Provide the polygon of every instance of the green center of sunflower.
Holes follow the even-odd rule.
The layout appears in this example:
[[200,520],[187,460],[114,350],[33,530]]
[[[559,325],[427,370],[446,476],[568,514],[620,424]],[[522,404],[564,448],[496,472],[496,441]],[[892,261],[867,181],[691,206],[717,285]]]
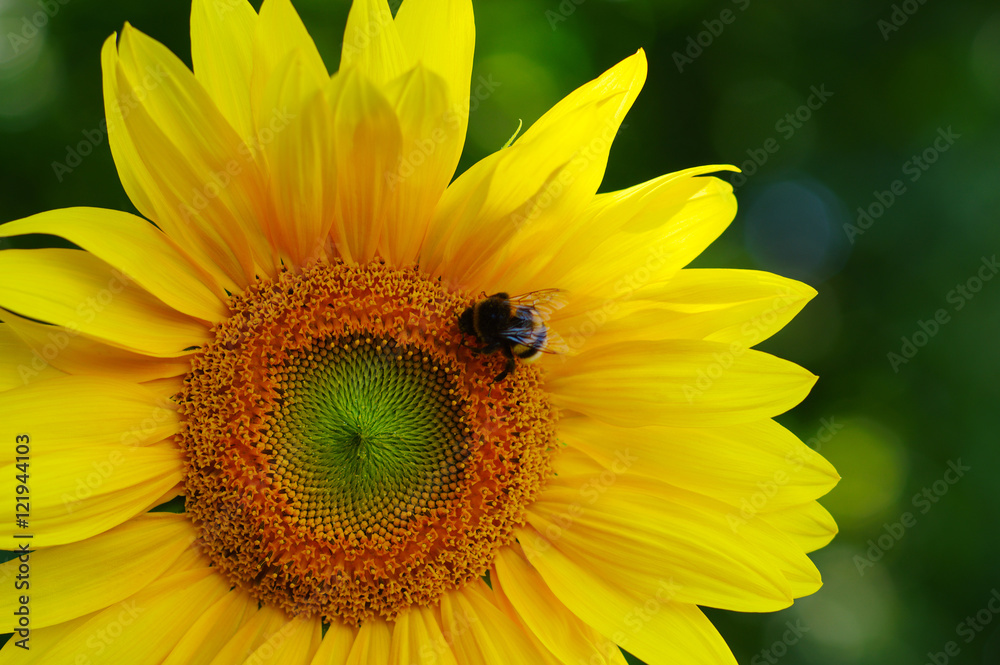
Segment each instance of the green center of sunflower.
[[555,417],[535,366],[521,366],[501,383],[492,383],[506,361],[501,354],[476,355],[464,344],[457,318],[476,298],[455,292],[413,270],[394,270],[380,263],[357,266],[322,263],[297,274],[285,272],[272,282],[259,282],[229,301],[231,316],[216,326],[214,340],[195,357],[180,399],[184,425],[179,439],[187,454],[186,508],[198,529],[203,550],[230,580],[259,599],[297,616],[313,615],[355,624],[377,615],[391,620],[410,605],[431,605],[443,594],[483,575],[501,547],[511,543],[527,508],[548,476]]
[[274,414],[284,464],[277,472],[284,484],[297,489],[293,505],[300,515],[334,521],[348,534],[363,537],[376,531],[383,537],[403,534],[413,516],[443,505],[446,499],[455,497],[468,449],[464,444],[464,404],[456,400],[457,384],[450,370],[392,339],[351,336],[319,340],[310,351],[291,355],[278,376],[277,391],[285,408]]

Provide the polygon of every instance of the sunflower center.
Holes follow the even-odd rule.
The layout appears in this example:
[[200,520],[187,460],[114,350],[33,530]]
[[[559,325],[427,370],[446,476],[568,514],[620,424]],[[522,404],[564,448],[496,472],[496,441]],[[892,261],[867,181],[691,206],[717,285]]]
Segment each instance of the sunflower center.
[[468,447],[464,445],[464,404],[455,399],[458,387],[451,369],[436,365],[429,357],[391,338],[362,338],[358,334],[318,340],[311,351],[291,355],[279,375],[276,389],[286,407],[274,415],[281,456],[288,463],[278,471],[284,485],[298,488],[293,504],[301,515],[338,524],[346,534],[380,540],[404,534],[415,511],[425,513],[455,496]]
[[528,506],[549,473],[549,456],[554,446],[554,412],[546,399],[537,368],[522,365],[500,384],[492,383],[506,361],[500,354],[475,355],[463,344],[457,318],[476,298],[453,292],[413,270],[394,270],[380,263],[358,266],[319,264],[298,274],[285,272],[272,282],[259,282],[229,302],[232,316],[215,327],[215,339],[195,358],[180,401],[185,425],[179,438],[187,453],[186,504],[209,557],[238,587],[295,615],[315,615],[356,624],[375,616],[391,619],[411,605],[425,605],[485,573],[498,548],[511,542]]

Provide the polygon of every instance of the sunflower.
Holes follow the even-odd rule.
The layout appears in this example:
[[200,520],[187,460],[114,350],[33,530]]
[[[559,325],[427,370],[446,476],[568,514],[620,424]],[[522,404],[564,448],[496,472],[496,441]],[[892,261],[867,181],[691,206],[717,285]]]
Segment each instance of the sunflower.
[[731,186],[707,174],[731,167],[709,166],[667,175],[622,191],[598,194],[611,141],[646,77],[642,50],[568,95],[518,138],[453,180],[468,122],[474,27],[469,0],[405,0],[395,18],[380,0],[356,0],[349,15],[339,71],[331,76],[289,0],[265,0],[258,14],[243,0],[194,0],[191,21],[193,74],[165,47],[128,25],[103,45],[102,64],[109,141],[122,184],[141,216],[92,208],[59,209],[2,225],[0,235],[49,234],[79,247],[0,251],[0,367],[5,511],[0,533],[18,557],[0,567],[2,629],[15,632],[0,654],[5,663],[624,663],[621,647],[650,663],[732,663],[731,652],[698,606],[757,612],[781,609],[822,584],[806,553],[827,544],[837,527],[816,501],[838,480],[830,464],[771,419],[801,401],[816,380],[807,370],[750,348],[780,329],[815,293],[808,286],[763,272],[683,268],[723,231],[736,212]]

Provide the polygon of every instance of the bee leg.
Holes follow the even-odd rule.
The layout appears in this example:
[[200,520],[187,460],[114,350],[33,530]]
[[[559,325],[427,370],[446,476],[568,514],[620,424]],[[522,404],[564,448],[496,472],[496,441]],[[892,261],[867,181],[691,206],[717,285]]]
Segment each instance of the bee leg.
[[495,377],[492,383],[494,384],[503,381],[515,368],[515,361],[513,355],[508,347],[503,347],[504,354],[507,358],[507,362],[503,371]]

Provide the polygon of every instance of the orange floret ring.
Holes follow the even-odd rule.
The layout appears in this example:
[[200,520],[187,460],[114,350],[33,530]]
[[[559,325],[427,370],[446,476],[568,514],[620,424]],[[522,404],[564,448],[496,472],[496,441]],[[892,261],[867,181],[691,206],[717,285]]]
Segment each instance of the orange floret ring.
[[392,619],[409,606],[431,604],[445,592],[484,574],[499,548],[512,542],[514,529],[524,523],[524,512],[550,474],[549,458],[555,446],[555,413],[542,388],[539,368],[524,366],[498,386],[491,383],[505,360],[497,355],[475,355],[462,343],[458,315],[476,299],[472,294],[456,293],[414,269],[394,269],[377,262],[360,267],[339,263],[316,265],[297,274],[285,271],[274,282],[259,282],[228,303],[233,314],[214,328],[215,339],[197,355],[180,398],[183,426],[180,441],[187,454],[186,508],[199,530],[203,549],[234,584],[294,615],[316,615],[355,624],[376,616]]

